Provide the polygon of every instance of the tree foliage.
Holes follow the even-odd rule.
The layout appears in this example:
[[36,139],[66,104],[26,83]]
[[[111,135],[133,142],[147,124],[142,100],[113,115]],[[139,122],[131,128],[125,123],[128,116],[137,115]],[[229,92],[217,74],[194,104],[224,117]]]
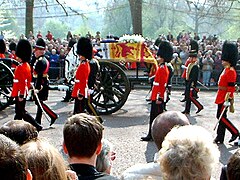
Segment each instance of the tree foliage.
[[[66,38],[66,34],[68,27],[65,23],[58,20],[46,20],[48,21],[44,24],[43,31],[43,32],[47,32],[48,30],[52,32],[52,33],[55,38],[59,38],[63,39]],[[44,34],[43,35],[44,37]]]
[[124,34],[130,34],[132,33],[132,29],[131,16],[128,2],[125,0],[121,0],[117,1],[113,0],[110,0],[107,8],[105,11],[103,27],[103,31],[102,34],[106,36],[106,35],[111,34],[118,36],[120,36]]

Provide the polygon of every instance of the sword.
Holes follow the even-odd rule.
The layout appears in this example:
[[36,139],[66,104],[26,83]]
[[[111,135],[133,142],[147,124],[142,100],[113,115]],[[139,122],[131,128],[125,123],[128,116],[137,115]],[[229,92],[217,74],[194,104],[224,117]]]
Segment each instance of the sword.
[[208,90],[210,89],[199,81],[196,82],[206,89]]
[[221,113],[215,126],[214,129],[215,130],[221,119],[224,113],[228,106],[226,105]]
[[49,123],[51,122],[48,118],[48,117],[42,106],[42,104],[41,104],[38,96],[36,92],[34,91],[36,90],[34,84],[35,83],[31,83],[32,88],[33,86],[33,91],[35,96],[40,108],[44,114],[45,117]]

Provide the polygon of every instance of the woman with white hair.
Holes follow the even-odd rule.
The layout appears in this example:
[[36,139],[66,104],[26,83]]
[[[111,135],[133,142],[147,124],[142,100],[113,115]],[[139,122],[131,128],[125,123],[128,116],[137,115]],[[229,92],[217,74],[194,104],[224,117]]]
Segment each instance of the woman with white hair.
[[163,179],[171,180],[188,179],[206,180],[211,178],[211,174],[215,164],[218,162],[220,155],[217,145],[213,143],[213,139],[211,135],[207,130],[202,127],[194,125],[186,125],[188,126],[175,127],[169,132],[163,141],[159,159],[161,170],[163,175]]

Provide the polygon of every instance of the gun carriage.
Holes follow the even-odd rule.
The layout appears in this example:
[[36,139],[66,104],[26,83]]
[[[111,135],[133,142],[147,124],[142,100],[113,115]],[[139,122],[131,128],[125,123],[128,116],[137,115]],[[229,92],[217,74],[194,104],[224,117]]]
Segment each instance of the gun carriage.
[[[98,59],[100,67],[100,69],[97,75],[95,87],[93,93],[93,104],[100,114],[111,114],[119,110],[126,102],[129,94],[134,83],[143,81],[147,81],[148,77],[137,74],[139,73],[138,65],[135,71],[137,75],[133,75],[132,71],[128,70],[125,65],[127,63],[144,63],[148,69],[152,69],[157,63],[150,51],[143,42],[135,42],[131,43],[127,42],[103,41],[98,48],[102,58]],[[75,51],[77,47],[73,47],[66,58],[63,66],[58,67],[59,78],[56,82],[51,79],[51,71],[56,71],[56,67],[50,68],[49,72],[50,78],[50,89],[67,90],[72,88],[74,80],[74,74],[77,67],[78,60]],[[11,68],[13,64],[18,65],[17,61],[10,59],[0,59],[0,110],[2,110],[13,103],[13,99],[10,97],[13,81],[13,76],[14,68]]]
[[18,62],[12,59],[6,58],[2,59],[0,59],[0,111],[4,109],[13,103],[13,99],[11,97],[11,93],[13,81],[13,76],[14,66],[18,65]]

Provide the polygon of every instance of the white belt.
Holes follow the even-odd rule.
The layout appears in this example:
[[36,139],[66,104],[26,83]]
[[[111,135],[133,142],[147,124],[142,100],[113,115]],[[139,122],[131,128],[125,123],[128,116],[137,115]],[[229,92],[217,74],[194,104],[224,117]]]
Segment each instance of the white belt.
[[153,84],[155,86],[159,86],[159,83],[154,81]]
[[17,79],[13,79],[13,83],[18,83],[20,81]]
[[[15,83],[18,83],[20,81],[17,79],[13,79],[14,84]],[[29,80],[25,79],[25,83],[29,82],[27,81]]]

